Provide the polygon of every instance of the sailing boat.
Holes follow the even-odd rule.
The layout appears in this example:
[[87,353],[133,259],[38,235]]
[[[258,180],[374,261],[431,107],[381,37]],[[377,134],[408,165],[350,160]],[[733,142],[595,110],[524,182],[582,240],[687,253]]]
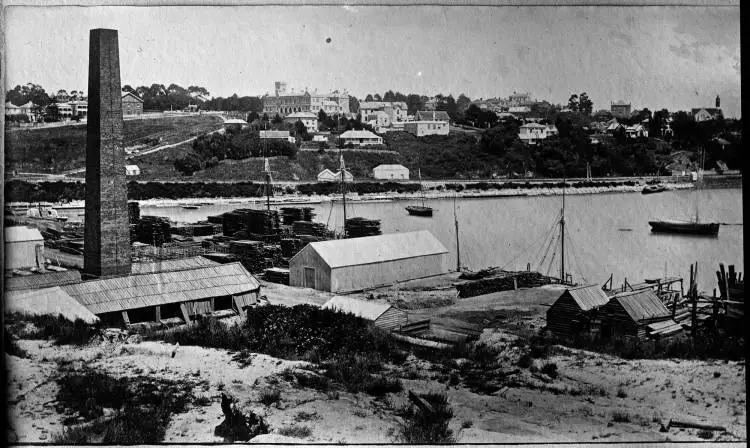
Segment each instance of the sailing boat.
[[[657,233],[670,233],[687,234],[702,235],[717,236],[719,231],[720,223],[700,222],[698,206],[696,199],[696,206],[695,215],[692,220],[664,220],[648,221],[651,227],[651,231]],[[702,157],[700,177],[698,181],[699,188],[702,181],[703,171],[703,159],[706,153],[702,153]]]
[[433,210],[430,206],[425,206],[425,198],[422,187],[421,170],[419,170],[419,181],[421,202],[421,206],[409,206],[405,207],[405,208],[409,214],[414,216],[433,217]]

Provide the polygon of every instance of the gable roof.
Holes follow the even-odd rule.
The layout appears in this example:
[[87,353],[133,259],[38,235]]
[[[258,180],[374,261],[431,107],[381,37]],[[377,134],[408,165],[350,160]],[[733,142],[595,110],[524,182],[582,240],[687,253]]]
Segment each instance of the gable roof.
[[398,164],[382,164],[373,168],[373,172],[375,170],[404,170],[409,171],[407,170],[409,169],[402,165]]
[[286,119],[293,118],[312,118],[317,119],[318,117],[319,116],[311,112],[295,112],[291,114],[290,114],[285,117]]
[[65,291],[95,314],[115,312],[137,308],[205,299],[213,297],[236,295],[256,290],[260,287],[257,280],[238,262],[181,271],[153,273],[90,281],[62,287]]
[[235,124],[246,125],[247,123],[246,121],[238,118],[231,118],[233,119],[228,119],[223,123],[226,124]]
[[451,121],[449,114],[445,111],[418,111],[415,113],[415,117],[419,122],[419,120],[444,121]]
[[44,240],[38,229],[24,226],[10,226],[4,228],[5,243],[36,241]]
[[566,291],[570,296],[583,311],[588,311],[592,309],[600,307],[608,303],[609,298],[603,290],[597,285],[585,285],[568,289]]
[[126,98],[124,97],[130,96],[142,103],[144,101],[140,97],[132,92],[128,91],[122,93],[121,98]]
[[340,311],[346,313],[350,313],[362,318],[374,321],[391,308],[391,304],[363,300],[345,296],[335,296],[323,305],[323,309],[328,309]]
[[335,173],[330,170],[326,168],[327,169],[325,169],[319,173],[318,173],[317,177],[325,176],[326,177],[331,177],[335,176]]
[[77,283],[81,283],[81,276],[79,271],[75,270],[67,270],[65,271],[44,273],[25,276],[11,277],[5,279],[5,287],[6,291],[17,290],[26,290],[44,288],[55,286],[59,286]]
[[636,322],[647,319],[671,317],[671,313],[651,289],[642,290],[617,294],[610,298],[610,302],[617,301],[625,310],[630,317]]
[[258,133],[260,138],[270,138],[268,139],[279,138],[284,139],[290,137],[290,131],[266,130],[262,130]]
[[220,264],[216,261],[210,260],[201,256],[192,257],[172,260],[167,260],[148,263],[133,263],[131,266],[131,274],[141,274],[163,272],[170,272],[188,270],[200,268],[208,266],[216,266]]
[[395,260],[447,253],[447,249],[427,230],[420,231],[388,234],[373,236],[316,242],[309,243],[303,250],[314,250],[325,262],[331,268],[379,263]]
[[379,136],[369,131],[365,130],[348,130],[340,135],[339,138],[347,139],[348,138],[352,139],[373,138],[380,138]]
[[79,318],[88,323],[95,323],[100,319],[60,287],[56,286],[50,288],[22,291],[7,291],[5,295],[5,312],[10,313],[17,313],[31,315],[47,315],[56,316],[61,315],[69,320],[74,321]]

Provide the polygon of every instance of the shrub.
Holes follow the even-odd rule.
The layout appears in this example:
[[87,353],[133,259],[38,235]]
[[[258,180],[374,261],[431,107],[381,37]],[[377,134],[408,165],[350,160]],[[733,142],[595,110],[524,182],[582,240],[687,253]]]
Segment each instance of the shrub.
[[622,387],[618,387],[616,394],[617,397],[620,398],[625,398],[627,397],[627,393],[626,392]]
[[547,375],[552,378],[556,378],[558,376],[557,365],[554,363],[546,363],[541,367],[541,372]]
[[295,372],[294,375],[297,381],[300,386],[309,388],[320,391],[326,391],[330,389],[330,380],[326,377],[315,374],[308,374],[300,372]]
[[713,438],[713,433],[712,431],[703,429],[698,432],[697,435],[699,438],[708,440]]
[[42,338],[46,339],[51,338],[55,339],[57,344],[66,344],[83,345],[88,343],[90,339],[100,331],[100,325],[91,325],[80,319],[72,321],[60,315],[56,316],[44,315],[28,315],[14,314],[7,317],[6,321],[19,323],[28,322],[33,324],[37,331],[24,335],[25,338],[33,339]]
[[473,421],[471,420],[464,420],[461,425],[462,430],[463,429],[467,429],[472,427],[473,425]]
[[372,373],[379,371],[382,367],[382,363],[378,357],[369,357],[361,355],[347,354],[337,356],[324,364],[326,371],[326,375],[333,380],[343,385],[351,392],[358,392],[362,391],[374,396],[382,396],[390,392],[397,392],[402,390],[402,383],[398,378],[391,379],[381,375],[372,375]]
[[533,359],[529,354],[525,354],[520,357],[520,358],[517,364],[519,366],[517,367],[525,368],[529,368],[533,363]]
[[301,411],[296,414],[294,420],[298,422],[301,421],[307,421],[314,420],[319,418],[319,415],[315,412],[309,412]]
[[612,412],[611,417],[612,421],[617,422],[621,422],[625,423],[630,422],[630,416],[628,412],[617,410],[616,410]]
[[451,407],[445,395],[437,394],[426,394],[421,396],[432,406],[434,413],[426,413],[412,405],[405,413],[405,417],[404,422],[401,426],[398,441],[403,443],[414,444],[439,443],[455,443],[456,439],[453,434],[453,431],[448,427],[453,415]]
[[176,170],[188,176],[192,176],[194,173],[203,169],[203,161],[201,157],[197,154],[190,152],[184,156],[175,160],[174,162],[174,166]]
[[292,425],[293,426],[284,427],[278,431],[279,434],[285,436],[299,438],[306,438],[312,436],[312,429],[306,426]]
[[265,405],[269,406],[280,401],[281,397],[281,392],[277,389],[264,389],[260,395],[259,401]]

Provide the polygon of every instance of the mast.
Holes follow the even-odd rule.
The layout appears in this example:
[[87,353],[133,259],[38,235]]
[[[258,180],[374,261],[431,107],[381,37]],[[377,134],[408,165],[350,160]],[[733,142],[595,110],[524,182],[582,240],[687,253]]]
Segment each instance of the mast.
[[270,211],[270,193],[271,191],[270,186],[271,176],[269,162],[267,156],[267,138],[263,139],[264,153],[264,166],[266,181],[266,199],[267,211],[271,212]]
[[561,213],[560,223],[561,235],[561,260],[560,273],[561,283],[565,283],[565,217],[564,213],[565,209],[565,191],[566,181],[564,178],[563,183],[562,208]]
[[460,248],[459,233],[459,229],[456,211],[456,195],[454,195],[454,218],[456,235],[457,257],[457,272],[461,271]]
[[424,207],[424,196],[422,188],[421,169],[422,168],[418,168],[419,184],[420,190],[420,195],[421,199],[422,207]]
[[341,185],[342,192],[343,210],[343,233],[345,239],[347,235],[346,226],[346,200],[345,175],[345,167],[343,155],[341,150],[341,148],[339,152],[340,158]]

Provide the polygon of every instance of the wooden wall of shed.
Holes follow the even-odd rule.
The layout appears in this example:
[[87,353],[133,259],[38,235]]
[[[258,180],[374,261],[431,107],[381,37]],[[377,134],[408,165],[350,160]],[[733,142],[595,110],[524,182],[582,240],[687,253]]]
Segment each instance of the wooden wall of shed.
[[324,261],[310,245],[306,245],[290,262],[289,267],[290,274],[289,281],[290,286],[304,287],[304,267],[311,267],[315,269],[315,289],[323,291],[331,291],[331,270]]
[[648,334],[646,327],[647,323],[638,323],[634,321],[617,300],[610,300],[602,309],[602,336],[617,339],[630,339],[645,340]]
[[407,323],[407,312],[391,307],[374,321],[375,326],[388,330],[397,330]]
[[330,292],[345,292],[361,290],[380,286],[384,286],[407,280],[442,274],[450,271],[447,254],[437,254],[390,261],[374,264],[368,264],[342,267],[332,269],[330,277]]
[[547,311],[547,321],[546,325],[548,330],[557,335],[566,337],[574,335],[574,320],[583,320],[584,316],[583,312],[574,300],[570,296],[567,292],[557,299]]
[[4,247],[5,251],[4,258],[4,270],[25,269],[37,267],[37,246],[43,246],[43,241],[19,241],[17,242],[6,242]]

